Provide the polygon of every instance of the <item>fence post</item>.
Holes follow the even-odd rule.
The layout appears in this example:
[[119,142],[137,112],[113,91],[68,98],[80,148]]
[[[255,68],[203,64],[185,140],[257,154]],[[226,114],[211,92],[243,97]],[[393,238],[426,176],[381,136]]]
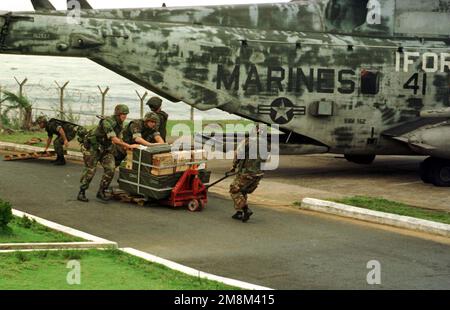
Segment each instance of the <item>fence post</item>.
[[148,92],[145,92],[144,95],[141,96],[137,90],[135,90],[136,93],[140,100],[140,118],[142,119],[144,116],[144,103],[146,96],[147,98]]
[[104,91],[99,85],[98,88],[102,96],[102,101],[101,112],[101,116],[105,117],[105,100],[106,96],[110,89],[111,88],[107,87],[106,88]]
[[2,101],[3,94],[2,90],[3,91],[1,84],[0,86],[0,130],[3,126],[2,121],[2,107],[3,99]]
[[64,114],[64,93],[65,89],[69,83],[71,81],[68,81],[62,86],[59,85],[58,82],[55,81],[55,82],[59,89],[60,95],[60,119],[63,120],[65,119]]
[[194,121],[194,109],[195,111],[194,107],[191,107],[190,118],[191,121]]
[[[28,80],[26,77],[21,83],[15,76],[14,78],[15,80],[19,86],[19,96],[22,97],[23,97],[24,93],[24,87]],[[23,121],[23,110],[21,106],[19,109],[19,120],[21,124]]]
[[[3,90],[1,84],[0,87],[0,117],[2,113],[2,107],[3,99],[2,101],[3,94]],[[1,117],[0,119],[0,127],[1,125]]]

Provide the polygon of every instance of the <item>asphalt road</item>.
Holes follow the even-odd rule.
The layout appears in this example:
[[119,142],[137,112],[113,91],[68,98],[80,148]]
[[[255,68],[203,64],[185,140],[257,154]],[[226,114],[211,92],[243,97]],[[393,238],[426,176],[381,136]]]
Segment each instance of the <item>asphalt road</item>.
[[[247,225],[230,219],[233,212],[231,201],[212,196],[205,212],[191,213],[182,209],[173,210],[163,207],[142,207],[114,202],[103,204],[94,199],[101,168],[88,195],[93,202],[86,204],[75,201],[81,170],[80,164],[70,163],[64,168],[52,166],[47,161],[34,161],[22,162],[0,162],[0,197],[12,202],[15,208],[104,238],[119,242],[120,247],[132,247],[208,272],[278,289],[450,289],[450,245],[374,227],[370,225],[311,214],[288,208],[253,207],[255,214]],[[366,278],[369,271],[366,266],[370,260],[378,260],[381,265],[381,285],[373,286],[367,284]]]

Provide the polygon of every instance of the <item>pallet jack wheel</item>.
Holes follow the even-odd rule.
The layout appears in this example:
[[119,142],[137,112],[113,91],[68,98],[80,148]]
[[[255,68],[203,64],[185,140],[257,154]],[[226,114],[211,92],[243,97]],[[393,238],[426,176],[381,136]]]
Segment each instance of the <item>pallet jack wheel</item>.
[[200,211],[204,210],[205,209],[207,205],[205,201],[203,200],[199,200],[200,206]]
[[200,208],[200,204],[199,201],[195,200],[191,200],[188,204],[188,206],[187,206],[189,211],[194,212],[201,210]]

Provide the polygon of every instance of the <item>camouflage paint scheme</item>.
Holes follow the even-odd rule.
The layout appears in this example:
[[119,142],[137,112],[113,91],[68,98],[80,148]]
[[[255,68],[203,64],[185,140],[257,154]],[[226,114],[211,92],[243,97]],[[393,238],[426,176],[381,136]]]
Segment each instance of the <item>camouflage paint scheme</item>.
[[[269,124],[278,123],[282,131],[288,133],[296,153],[383,154],[430,154],[430,148],[422,147],[424,134],[420,133],[429,126],[438,127],[434,150],[441,157],[450,158],[450,128],[444,119],[418,117],[420,112],[433,109],[438,111],[450,107],[449,89],[450,79],[450,67],[427,74],[425,83],[421,57],[415,57],[405,73],[402,60],[398,70],[395,59],[409,52],[436,53],[439,66],[450,58],[450,0],[379,0],[382,12],[381,24],[373,25],[366,24],[367,0],[313,0],[276,4],[270,4],[183,8],[118,9],[108,10],[81,10],[81,24],[67,24],[67,11],[42,11],[30,13],[13,13],[9,27],[4,26],[0,53],[86,57],[99,64],[106,67],[172,101],[183,101],[202,110],[215,108]],[[376,94],[362,94],[361,89],[361,74],[364,70],[378,72],[379,90]],[[5,13],[1,14],[0,25],[5,24]],[[427,61],[434,60],[434,54],[427,58]]]

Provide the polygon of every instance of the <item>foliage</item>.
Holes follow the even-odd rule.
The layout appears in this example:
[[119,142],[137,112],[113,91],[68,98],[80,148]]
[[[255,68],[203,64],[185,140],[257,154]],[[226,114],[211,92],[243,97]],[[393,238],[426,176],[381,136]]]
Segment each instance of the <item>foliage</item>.
[[24,96],[20,96],[8,91],[4,91],[5,98],[1,101],[6,101],[12,104],[4,109],[6,110],[2,111],[2,121],[4,117],[5,118],[8,113],[12,110],[18,109],[25,112],[24,117],[22,121],[22,128],[26,130],[30,130],[32,123],[32,105],[29,99]]
[[29,229],[38,222],[34,221],[36,220],[32,220],[27,217],[28,216],[23,216],[18,222],[17,224],[21,227]]
[[14,216],[12,220],[6,228],[0,230],[0,243],[34,243],[57,242],[79,242],[86,241],[80,238],[67,235],[61,232],[55,231],[32,220],[27,217],[19,218]]
[[12,208],[10,203],[2,200],[0,198],[0,229],[3,228],[5,228],[13,218],[12,212]]

